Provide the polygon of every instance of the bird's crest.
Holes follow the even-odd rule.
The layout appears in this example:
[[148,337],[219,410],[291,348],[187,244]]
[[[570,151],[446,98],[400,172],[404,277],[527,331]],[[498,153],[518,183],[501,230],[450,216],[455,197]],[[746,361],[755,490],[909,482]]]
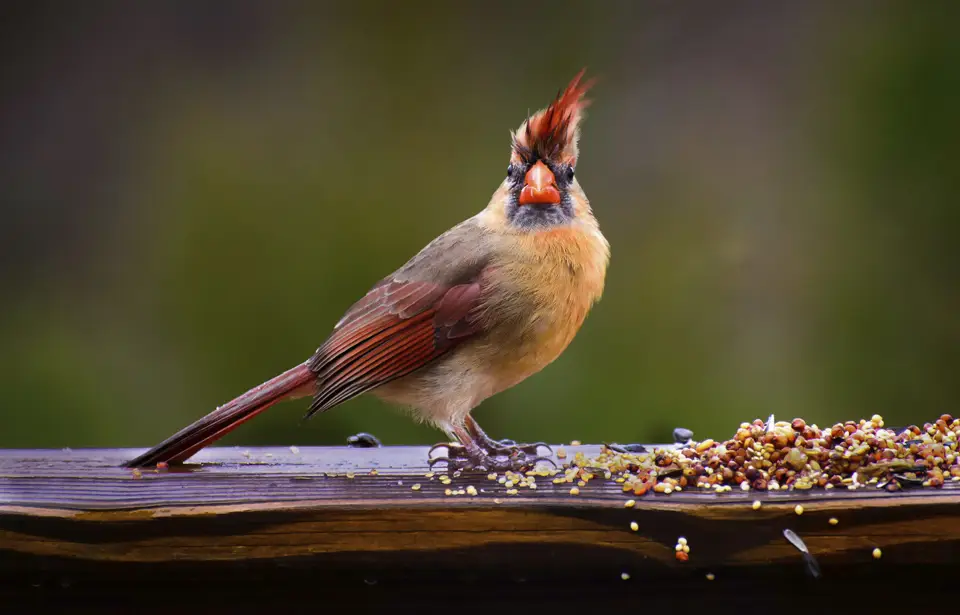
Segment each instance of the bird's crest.
[[581,84],[585,69],[583,69],[573,79],[564,91],[559,92],[555,100],[545,109],[541,110],[529,117],[512,136],[514,154],[526,161],[537,158],[575,163],[579,136],[579,124],[584,115],[583,111],[591,102],[583,97],[594,83],[593,79]]

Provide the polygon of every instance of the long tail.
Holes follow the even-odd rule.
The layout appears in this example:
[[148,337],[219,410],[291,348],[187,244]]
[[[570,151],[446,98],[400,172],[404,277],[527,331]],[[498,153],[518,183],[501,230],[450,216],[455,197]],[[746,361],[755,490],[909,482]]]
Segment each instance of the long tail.
[[254,388],[186,427],[136,458],[126,463],[126,467],[139,467],[152,466],[158,463],[179,463],[187,459],[200,450],[278,402],[308,396],[315,392],[315,376],[306,362],[293,368]]

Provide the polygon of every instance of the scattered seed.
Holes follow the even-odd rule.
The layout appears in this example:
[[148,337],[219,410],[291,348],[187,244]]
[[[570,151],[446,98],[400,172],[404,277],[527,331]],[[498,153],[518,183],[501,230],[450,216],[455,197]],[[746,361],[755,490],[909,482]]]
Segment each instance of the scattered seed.
[[622,580],[626,581],[630,579],[630,575],[626,572],[624,572],[620,574]]
[[518,493],[518,489],[509,489],[505,491],[507,495],[517,495]]
[[472,485],[466,487],[466,493],[471,496],[476,496],[478,493],[477,489],[473,486]]
[[571,446],[581,446],[582,444],[583,443],[579,440],[572,440],[570,443]]
[[556,457],[559,459],[565,459],[567,456],[567,451],[563,447],[559,447],[556,452]]
[[711,581],[715,580],[715,575],[712,573],[707,573],[706,575],[706,579],[709,581]]
[[830,525],[837,525],[839,522],[839,520],[835,517],[831,517],[828,521]]
[[629,499],[624,502],[624,507],[626,508],[630,508],[634,507],[636,503],[634,499]]
[[686,441],[660,448],[646,449],[612,445],[604,446],[598,455],[589,457],[583,453],[564,451],[571,459],[552,474],[555,483],[581,486],[596,475],[622,485],[624,492],[640,496],[651,491],[664,494],[693,488],[723,494],[738,486],[743,491],[774,491],[845,488],[849,490],[874,489],[940,488],[948,481],[960,481],[960,420],[945,414],[936,421],[898,431],[883,427],[882,417],[875,415],[868,420],[848,421],[823,428],[800,419],[776,421],[775,417],[741,423],[733,437],[727,440]]
[[300,454],[300,450],[297,446],[293,446],[293,445],[289,447],[291,452],[295,455],[299,455]]
[[799,504],[795,506],[794,510],[797,515],[802,515],[804,511],[804,510],[803,506]]
[[874,548],[872,552],[872,557],[875,559],[879,559],[882,557],[882,553],[880,548]]
[[631,521],[630,524],[630,529],[635,532],[639,531],[639,526],[637,522],[635,521]]
[[789,529],[785,529],[783,532],[784,537],[801,552],[807,567],[808,572],[813,578],[818,578],[821,573],[819,565],[804,542],[796,533]]
[[417,483],[415,484],[413,484],[411,488],[414,491],[419,491],[421,488],[421,484]]
[[572,495],[580,495],[580,488],[575,486],[570,489],[569,493]]
[[681,537],[678,538],[678,544],[685,546],[689,543],[688,542],[686,538],[681,536]]
[[754,510],[758,510],[762,507],[762,502],[759,500],[754,500],[752,504],[753,511]]

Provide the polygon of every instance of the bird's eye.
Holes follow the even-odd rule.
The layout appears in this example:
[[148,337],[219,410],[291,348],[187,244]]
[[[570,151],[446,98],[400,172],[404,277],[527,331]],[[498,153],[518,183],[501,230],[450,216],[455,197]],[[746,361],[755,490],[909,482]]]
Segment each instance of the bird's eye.
[[567,182],[571,182],[573,180],[575,172],[573,166],[568,166],[564,172],[565,176]]
[[516,169],[514,165],[510,164],[507,168],[507,178],[512,179],[515,177],[516,173]]

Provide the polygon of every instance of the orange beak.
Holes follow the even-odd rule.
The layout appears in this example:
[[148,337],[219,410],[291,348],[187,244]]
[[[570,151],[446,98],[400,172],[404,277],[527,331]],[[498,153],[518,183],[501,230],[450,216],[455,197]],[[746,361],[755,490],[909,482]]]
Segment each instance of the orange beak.
[[525,176],[525,184],[519,196],[518,203],[522,205],[547,204],[560,204],[561,196],[556,184],[555,177],[548,167],[541,161],[537,161],[528,171]]

